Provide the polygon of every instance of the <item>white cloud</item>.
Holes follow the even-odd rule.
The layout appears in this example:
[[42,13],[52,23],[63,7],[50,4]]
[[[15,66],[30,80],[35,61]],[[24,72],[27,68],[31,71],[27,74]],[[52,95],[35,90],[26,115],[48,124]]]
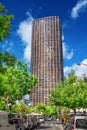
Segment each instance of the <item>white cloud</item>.
[[64,41],[64,35],[62,35],[62,39],[63,43],[62,42],[63,48],[63,58],[69,60],[72,58],[73,54],[73,50],[72,49],[69,53],[69,47],[68,46]]
[[74,70],[76,75],[79,76],[83,75],[81,74],[86,74],[87,76],[87,59],[85,59],[79,63],[81,63],[80,67],[78,64],[77,66],[77,63],[74,64],[70,67],[66,66],[65,68],[64,66],[64,75],[67,76],[67,75],[71,70],[72,68]]
[[20,37],[22,41],[23,41],[25,45],[24,54],[24,58],[26,62],[26,63],[30,63],[31,55],[31,39],[32,27],[32,23],[33,19],[32,15],[28,12],[25,13],[28,15],[28,18],[24,21],[21,22],[17,31],[17,33]]
[[62,41],[64,41],[64,35],[62,35]]
[[79,0],[75,6],[75,8],[74,6],[71,13],[71,17],[75,19],[78,17],[79,17],[79,13],[82,13],[86,11],[85,8],[86,10],[87,4],[87,0]]
[[71,71],[71,67],[65,66],[64,69],[64,75],[67,76],[67,74]]
[[[13,41],[10,41],[6,40],[5,40],[3,45],[2,43],[2,49],[7,51],[10,52],[11,51],[14,44]],[[8,45],[9,45],[9,46],[8,47]]]
[[87,76],[87,59],[85,59],[79,63],[81,63],[81,65],[77,67],[79,68],[77,69],[76,70],[76,75],[78,76],[82,74],[86,74]]

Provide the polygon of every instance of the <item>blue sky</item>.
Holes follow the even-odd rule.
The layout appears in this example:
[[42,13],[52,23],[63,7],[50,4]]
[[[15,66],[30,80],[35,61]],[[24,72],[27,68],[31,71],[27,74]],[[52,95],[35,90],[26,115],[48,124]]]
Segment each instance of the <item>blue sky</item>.
[[17,59],[21,59],[24,62],[28,64],[28,66],[30,66],[31,48],[31,35],[32,25],[31,27],[32,20],[36,20],[35,19],[47,16],[59,16],[61,21],[62,27],[62,34],[63,54],[64,74],[64,75],[68,75],[66,74],[72,69],[74,69],[76,73],[76,75],[87,74],[87,66],[81,65],[82,66],[77,66],[77,63],[80,62],[87,64],[87,0],[75,0],[71,1],[67,0],[37,0],[39,1],[33,0],[1,0],[2,4],[5,6],[9,13],[14,15],[14,19],[11,21],[12,27],[11,25],[10,36],[7,38],[6,38],[0,46],[0,47],[2,50],[3,51],[7,51],[11,53],[16,55]]

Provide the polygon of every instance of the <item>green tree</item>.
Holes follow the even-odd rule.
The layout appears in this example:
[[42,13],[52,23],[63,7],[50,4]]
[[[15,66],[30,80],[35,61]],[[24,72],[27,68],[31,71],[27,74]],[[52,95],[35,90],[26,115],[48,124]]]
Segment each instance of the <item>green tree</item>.
[[0,110],[6,110],[7,108],[5,102],[2,100],[0,100]]
[[16,57],[15,56],[8,53],[9,52],[3,52],[5,53],[0,53],[0,73],[4,73],[6,69],[6,67],[4,66],[11,67],[9,66],[14,66],[16,62]]
[[30,109],[29,106],[28,106],[25,104],[21,102],[18,104],[14,104],[11,108],[10,112],[19,113],[21,113],[26,114],[27,112],[27,114],[30,113]]
[[47,107],[46,105],[46,108],[45,115],[50,116],[56,116],[57,115],[57,111],[56,107],[48,105]]
[[[29,92],[29,88],[30,89],[35,86],[35,85],[38,81],[38,80],[35,76],[31,75],[28,71],[27,66],[28,65],[24,64],[20,61],[17,62],[15,56],[13,55],[11,55],[7,52],[3,52],[5,53],[0,53],[0,99],[2,99],[6,104],[6,106],[9,102],[13,103],[16,99],[21,100],[23,96]],[[8,15],[7,11],[4,6],[4,5],[0,3],[0,42],[2,42],[4,38],[8,37],[10,28],[11,26],[10,22],[13,18],[13,15]]]
[[0,89],[0,98],[3,99],[6,103],[7,105],[9,102],[13,103],[17,98],[17,100],[21,100],[23,96],[27,94],[29,90],[30,89],[35,86],[35,85],[38,81],[38,79],[34,76],[30,74],[27,70],[27,65],[22,63],[23,62],[20,61],[16,62],[15,66],[12,66],[8,68],[9,67],[5,66],[6,69],[4,74],[0,73],[0,82],[1,80]]
[[51,91],[50,102],[55,105],[60,107],[64,107],[68,108],[73,109],[76,114],[76,108],[86,108],[87,106],[87,83],[86,83],[82,80],[77,78],[75,75],[74,71],[73,70],[68,74],[68,78],[65,78],[64,82],[60,83],[60,84],[54,91],[54,89]]
[[57,115],[57,111],[55,107],[53,106],[48,105],[44,104],[40,104],[36,106],[33,108],[34,111],[41,114],[41,112],[44,117],[55,115]]
[[7,11],[2,3],[0,3],[0,41],[4,40],[2,39],[8,37],[10,28],[11,26],[10,22],[13,18],[13,15],[9,15],[8,16]]

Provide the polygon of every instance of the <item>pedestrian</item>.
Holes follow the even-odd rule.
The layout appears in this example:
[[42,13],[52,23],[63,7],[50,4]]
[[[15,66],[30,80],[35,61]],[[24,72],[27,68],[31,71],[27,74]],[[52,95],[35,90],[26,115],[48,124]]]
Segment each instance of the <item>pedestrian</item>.
[[66,118],[64,117],[63,122],[64,126],[66,123]]

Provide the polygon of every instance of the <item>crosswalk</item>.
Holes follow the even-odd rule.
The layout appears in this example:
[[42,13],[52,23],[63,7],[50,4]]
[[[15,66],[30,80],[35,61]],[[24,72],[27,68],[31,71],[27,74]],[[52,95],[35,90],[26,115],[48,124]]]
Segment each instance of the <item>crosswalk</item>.
[[63,124],[50,123],[42,123],[39,127],[34,129],[35,130],[64,130],[63,126],[61,125]]
[[43,127],[43,125],[46,126],[50,126],[50,127],[54,126],[58,127],[60,125],[58,124],[50,124],[44,123],[46,124],[41,124]]

